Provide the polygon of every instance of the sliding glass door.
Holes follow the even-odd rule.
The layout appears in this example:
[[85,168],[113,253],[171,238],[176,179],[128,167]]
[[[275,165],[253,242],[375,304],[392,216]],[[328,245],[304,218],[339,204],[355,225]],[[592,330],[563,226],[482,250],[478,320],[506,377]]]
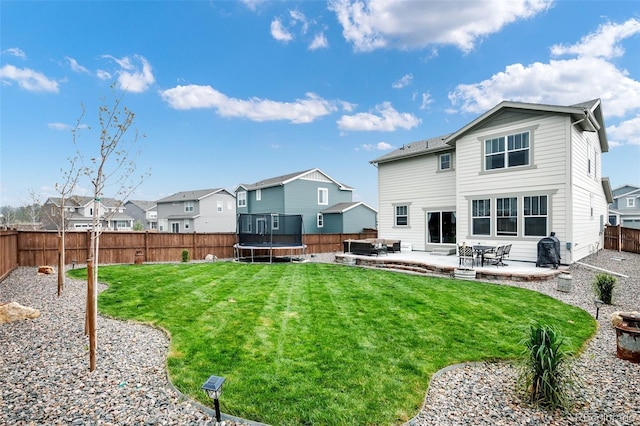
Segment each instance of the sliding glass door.
[[437,212],[427,212],[427,239],[428,243],[436,244],[445,243],[456,243],[456,221],[455,212],[447,211],[439,211]]

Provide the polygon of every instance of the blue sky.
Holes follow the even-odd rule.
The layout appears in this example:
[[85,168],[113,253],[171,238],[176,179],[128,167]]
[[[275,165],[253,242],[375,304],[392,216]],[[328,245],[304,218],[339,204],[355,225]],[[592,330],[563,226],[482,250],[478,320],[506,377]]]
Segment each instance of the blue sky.
[[[317,167],[335,179],[354,188],[354,200],[377,206],[377,170],[368,162],[406,143],[453,132],[503,100],[567,105],[601,97],[611,151],[603,156],[603,175],[610,177],[613,188],[626,184],[640,185],[640,1],[559,1],[537,0],[487,1],[304,1],[296,2],[246,1],[36,2],[0,1],[0,205],[21,206],[31,202],[30,191],[42,197],[57,196],[54,185],[62,181],[62,171],[78,147],[89,158],[98,146],[97,109],[103,99],[110,100],[112,83],[124,94],[123,103],[137,114],[134,127],[146,136],[140,143],[141,154],[136,161],[138,174],[150,169],[151,174],[130,198],[155,200],[179,191],[220,187],[232,190],[236,185]],[[71,132],[85,105],[79,141],[74,147]],[[75,193],[88,196],[91,185],[83,179]]]

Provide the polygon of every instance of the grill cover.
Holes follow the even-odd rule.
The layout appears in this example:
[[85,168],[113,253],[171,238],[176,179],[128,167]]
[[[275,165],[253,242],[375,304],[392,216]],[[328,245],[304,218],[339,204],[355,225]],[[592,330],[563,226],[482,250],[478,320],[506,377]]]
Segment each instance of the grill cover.
[[545,265],[551,265],[555,268],[557,268],[560,262],[561,257],[560,254],[560,242],[556,237],[552,235],[552,236],[543,238],[538,242],[537,247],[537,259],[536,266],[539,267]]

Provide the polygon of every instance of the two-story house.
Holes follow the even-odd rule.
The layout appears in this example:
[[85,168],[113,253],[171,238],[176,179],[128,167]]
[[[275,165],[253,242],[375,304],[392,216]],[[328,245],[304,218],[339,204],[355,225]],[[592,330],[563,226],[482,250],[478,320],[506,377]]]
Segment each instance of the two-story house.
[[[72,195],[64,200],[65,221],[67,224],[66,229],[71,230],[82,230],[91,229],[93,221],[93,212],[97,209],[98,225],[105,230],[118,230],[127,231],[132,229],[133,225],[133,218],[126,214],[124,205],[121,201],[111,198],[104,197],[95,201],[93,197]],[[43,224],[45,229],[58,229],[60,213],[60,208],[62,201],[60,197],[49,197],[43,205]]]
[[573,263],[602,247],[603,230],[607,219],[607,204],[613,200],[609,180],[601,175],[601,153],[609,151],[600,99],[570,106],[560,106],[504,101],[453,133],[411,143],[371,161],[378,169],[379,199],[379,234],[382,238],[399,239],[412,245],[413,250],[454,252],[456,244],[482,242],[495,245],[512,244],[510,256],[514,260],[537,261],[537,241],[553,232],[561,241],[562,263]]
[[632,185],[624,185],[613,190],[613,202],[609,206],[609,223],[612,225],[618,225],[629,228],[640,229],[640,187]]
[[259,181],[252,184],[240,184],[235,189],[238,213],[261,214],[273,214],[302,215],[303,221],[304,233],[309,234],[334,233],[359,233],[365,228],[376,228],[377,211],[363,202],[352,202],[353,188],[343,184],[337,181],[319,169],[315,168]]
[[133,219],[134,229],[139,223],[144,230],[157,230],[157,207],[156,203],[152,201],[136,200],[128,200],[125,204],[126,213]]
[[217,188],[179,192],[156,201],[157,211],[158,232],[186,233],[201,232],[236,232],[236,218],[235,195],[223,188]]

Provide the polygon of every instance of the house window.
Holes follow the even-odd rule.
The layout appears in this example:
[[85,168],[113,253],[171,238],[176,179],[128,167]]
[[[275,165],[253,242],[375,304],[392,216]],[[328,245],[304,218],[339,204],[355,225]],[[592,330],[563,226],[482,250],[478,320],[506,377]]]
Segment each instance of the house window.
[[635,206],[635,198],[626,198],[626,206],[629,208],[634,208]]
[[271,226],[272,230],[276,230],[279,229],[279,215],[277,214],[272,214],[271,217]]
[[242,215],[241,232],[246,233],[251,233],[252,229],[251,216],[243,216]]
[[261,200],[261,189],[257,189],[256,192],[256,200],[259,201]]
[[120,220],[116,221],[116,226],[118,229],[127,228],[128,226],[128,222],[123,220]]
[[318,204],[321,205],[328,205],[328,189],[326,188],[318,188]]
[[185,230],[190,228],[190,224],[189,220],[184,220],[184,224],[183,225]]
[[472,200],[472,235],[490,235],[491,231],[491,204],[490,199]]
[[256,218],[256,224],[257,234],[262,235],[263,235],[267,234],[266,219],[267,218],[261,217],[260,218]]
[[509,198],[498,198],[496,201],[496,231],[497,235],[517,235],[517,197],[511,197]]
[[230,200],[228,203],[227,201],[227,209],[230,210],[232,209],[233,204]]
[[150,222],[149,225],[149,229],[157,229],[157,222]]
[[222,211],[223,213],[223,202],[221,201],[217,201],[217,212],[221,213]]
[[180,226],[178,222],[172,222],[171,225],[173,234],[174,233],[179,233],[180,231]]
[[456,221],[455,212],[447,211],[441,212],[427,212],[428,236],[428,243],[456,243]]
[[529,153],[530,149],[529,136],[529,132],[523,132],[503,137],[499,137],[485,140],[485,170],[490,170],[507,168],[520,166],[529,165]]
[[244,191],[237,193],[237,207],[246,207],[247,203],[246,202],[246,192]]
[[317,216],[317,226],[318,228],[322,228],[323,226],[323,215],[322,213],[318,213]]
[[523,213],[524,217],[524,236],[544,236],[548,235],[547,229],[548,217],[548,213],[547,196],[525,196],[523,200],[524,209]]
[[184,204],[184,211],[187,212],[193,212],[194,210],[194,202],[192,201],[185,201]]
[[449,153],[444,153],[446,154],[441,154],[439,157],[439,170],[450,170],[451,168],[451,154]]
[[395,226],[401,226],[405,227],[408,226],[409,220],[408,209],[408,205],[398,205],[396,206],[395,207]]

